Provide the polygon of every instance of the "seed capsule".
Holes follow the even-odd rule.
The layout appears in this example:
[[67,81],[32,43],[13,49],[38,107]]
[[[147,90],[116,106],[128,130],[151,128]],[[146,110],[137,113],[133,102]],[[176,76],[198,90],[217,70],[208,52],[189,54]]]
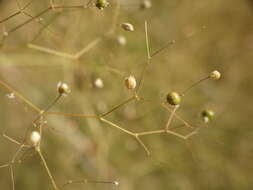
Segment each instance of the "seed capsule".
[[98,9],[102,10],[108,6],[109,4],[110,3],[106,0],[97,0],[95,5]]
[[60,82],[57,84],[57,89],[59,94],[62,95],[66,96],[66,95],[70,93],[71,91],[69,87],[66,83]]
[[150,0],[143,0],[143,2],[141,4],[141,8],[144,9],[148,9],[152,7],[152,4]]
[[33,131],[30,136],[30,142],[31,142],[33,146],[37,146],[39,143],[41,139],[41,137],[39,133],[40,132],[34,131]]
[[175,106],[180,104],[181,102],[181,96],[176,92],[171,92],[167,94],[167,102],[171,105]]
[[212,110],[203,110],[201,113],[202,119],[203,119],[205,123],[207,123],[213,119],[215,114]]
[[135,77],[131,75],[125,78],[125,85],[128,89],[132,89],[136,88],[137,83]]
[[103,88],[104,86],[103,80],[100,78],[96,78],[94,81],[94,87],[99,88]]
[[134,31],[134,28],[132,24],[128,23],[122,23],[121,26],[125,31]]
[[215,80],[219,80],[221,76],[221,73],[219,71],[215,70],[216,71],[212,71],[209,76],[211,79]]
[[125,46],[127,42],[125,37],[123,35],[120,35],[117,37],[117,41],[119,45],[124,46]]

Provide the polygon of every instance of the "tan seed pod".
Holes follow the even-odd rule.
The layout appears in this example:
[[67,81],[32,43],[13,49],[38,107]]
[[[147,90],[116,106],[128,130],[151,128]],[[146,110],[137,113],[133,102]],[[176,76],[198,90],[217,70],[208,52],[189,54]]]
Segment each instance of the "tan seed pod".
[[125,31],[132,31],[130,32],[134,31],[134,28],[132,24],[128,23],[122,23],[121,26]]
[[129,89],[135,89],[137,85],[137,84],[136,80],[134,76],[131,75],[125,78],[125,86]]
[[123,35],[120,35],[117,37],[117,41],[119,45],[124,46],[125,46],[127,42],[125,37]]
[[215,70],[216,71],[212,71],[209,76],[211,79],[215,80],[219,80],[221,76],[221,73],[219,71]]
[[150,0],[143,0],[143,2],[141,4],[141,8],[144,9],[148,9],[152,7],[152,4]]
[[96,78],[94,81],[94,87],[99,88],[103,88],[104,86],[103,80],[100,78]]
[[61,95],[65,95],[65,96],[71,92],[71,91],[69,87],[66,83],[60,82],[57,84],[57,89],[59,94]]
[[41,139],[41,137],[39,133],[40,132],[34,131],[33,131],[30,136],[30,141],[33,146],[37,146],[39,143]]

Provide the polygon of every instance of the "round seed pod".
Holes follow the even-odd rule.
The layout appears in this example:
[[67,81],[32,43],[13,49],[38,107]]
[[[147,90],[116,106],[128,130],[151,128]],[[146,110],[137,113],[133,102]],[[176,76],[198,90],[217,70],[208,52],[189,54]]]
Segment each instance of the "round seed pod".
[[122,29],[124,29],[126,31],[134,31],[134,28],[132,24],[128,23],[122,23],[121,25]]
[[221,73],[219,71],[215,70],[216,71],[212,71],[209,76],[211,79],[215,80],[219,80],[221,77]]
[[94,81],[94,87],[99,88],[103,88],[104,87],[104,83],[102,79],[100,78],[96,78]]
[[128,89],[132,89],[136,88],[137,84],[136,80],[134,76],[131,75],[125,78],[125,85]]
[[152,7],[152,4],[150,0],[143,0],[143,2],[141,4],[141,8],[144,9],[148,9]]
[[71,91],[69,87],[66,83],[60,82],[57,84],[57,90],[60,95],[65,95],[65,96],[71,92]]
[[98,9],[102,10],[108,6],[109,4],[110,3],[106,0],[97,0],[95,4],[95,5]]
[[180,104],[181,102],[181,96],[176,92],[172,92],[168,93],[166,98],[168,103],[171,105],[175,106]]
[[117,37],[117,41],[119,45],[124,46],[125,46],[127,42],[126,38],[122,35],[120,35]]
[[29,139],[31,143],[33,146],[37,146],[39,143],[41,139],[41,137],[39,133],[40,132],[34,131],[33,130],[30,136],[30,139]]
[[213,119],[215,114],[214,111],[210,110],[204,110],[201,112],[201,116],[205,123],[207,123]]

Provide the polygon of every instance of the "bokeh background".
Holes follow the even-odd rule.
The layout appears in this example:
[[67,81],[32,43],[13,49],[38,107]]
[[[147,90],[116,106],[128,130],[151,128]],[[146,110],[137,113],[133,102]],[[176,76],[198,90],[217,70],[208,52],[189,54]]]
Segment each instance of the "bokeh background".
[[[61,184],[70,179],[116,180],[120,182],[120,187],[101,184],[77,184],[63,188],[75,190],[80,189],[163,190],[167,189],[180,190],[226,189],[235,190],[249,190],[253,188],[252,103],[252,79],[253,9],[253,0],[169,0],[153,0],[151,9],[140,9],[141,0],[120,0],[120,11],[116,20],[115,31],[107,35],[112,27],[116,10],[116,1],[109,1],[110,5],[102,11],[94,7],[86,9],[70,10],[61,9],[49,12],[41,16],[40,23],[36,19],[4,37],[4,34],[39,13],[49,5],[49,1],[34,1],[25,10],[29,15],[19,14],[6,21],[3,19],[18,11],[17,1],[13,0],[0,0],[1,29],[3,38],[0,53],[0,78],[41,108],[46,107],[57,95],[56,86],[59,81],[69,83],[72,93],[62,99],[50,110],[71,113],[100,114],[131,96],[131,92],[124,87],[124,77],[130,74],[138,77],[144,68],[146,56],[144,21],[148,21],[151,52],[163,47],[168,41],[175,40],[175,44],[169,47],[153,58],[147,70],[141,91],[142,96],[155,101],[163,102],[167,93],[171,91],[181,91],[213,70],[221,70],[222,76],[221,81],[206,81],[192,90],[184,97],[182,105],[177,113],[193,125],[203,125],[200,115],[201,110],[209,108],[215,111],[215,119],[199,131],[199,133],[186,141],[170,135],[153,135],[142,138],[152,152],[148,158],[134,138],[118,130],[95,119],[75,118],[56,115],[46,116],[47,122],[42,142],[42,150],[57,183]],[[154,104],[142,102],[132,102],[114,112],[107,118],[129,130],[138,132],[163,128],[170,114],[166,110]],[[26,128],[31,126],[31,122],[36,114],[32,109],[1,87],[0,131],[22,141],[24,137]],[[52,189],[50,181],[38,156],[30,151],[21,164],[15,164],[15,181],[17,190],[41,190]],[[33,44],[73,55],[95,39],[102,40],[76,60],[39,51],[29,47],[28,44]],[[1,137],[0,142],[0,165],[9,161],[18,147]],[[0,189],[11,190],[11,177],[8,169],[0,169]],[[87,2],[81,1],[58,0],[56,5],[79,5]],[[119,25],[124,22],[133,23],[135,32],[125,32]],[[104,88],[96,88],[93,81],[100,77],[104,84]],[[117,39],[122,34],[127,40],[126,45],[120,45]],[[171,126],[181,126],[180,122],[175,119]],[[23,7],[29,1],[19,0]]]

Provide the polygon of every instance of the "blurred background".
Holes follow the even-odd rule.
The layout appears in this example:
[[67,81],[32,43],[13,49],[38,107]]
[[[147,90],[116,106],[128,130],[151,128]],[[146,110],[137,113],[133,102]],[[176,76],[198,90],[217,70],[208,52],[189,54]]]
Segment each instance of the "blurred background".
[[[252,89],[253,79],[252,74],[253,24],[253,0],[169,0],[151,0],[152,6],[144,8],[142,0],[119,0],[120,9],[117,8],[117,1],[109,1],[110,5],[102,11],[93,6],[94,1],[90,2],[90,8],[67,9],[61,8],[38,15],[50,5],[50,1],[0,0],[1,35],[0,64],[0,79],[8,84],[40,108],[46,107],[57,95],[57,82],[63,81],[70,85],[71,93],[62,99],[50,110],[68,113],[100,114],[125,100],[133,93],[124,87],[124,78],[130,74],[139,78],[146,61],[146,53],[144,22],[148,21],[149,35],[151,52],[154,52],[173,39],[176,43],[170,46],[153,58],[146,72],[140,93],[143,97],[159,102],[164,102],[167,93],[171,91],[182,91],[193,83],[206,76],[213,70],[219,70],[222,74],[221,80],[217,81],[208,80],[190,91],[184,98],[181,106],[177,113],[194,126],[204,125],[199,113],[204,109],[215,110],[215,118],[196,135],[186,141],[171,135],[150,135],[142,138],[152,153],[149,157],[134,138],[96,119],[78,118],[55,115],[48,115],[41,147],[48,164],[57,183],[62,184],[68,180],[86,179],[116,181],[120,183],[119,187],[103,184],[75,184],[62,188],[74,190],[81,189],[100,190],[104,189],[139,190],[169,189],[178,190],[228,189],[232,190],[249,190],[253,188],[253,178],[252,113]],[[111,121],[126,129],[136,132],[163,129],[170,113],[156,104],[144,102],[132,102],[111,113],[107,118]],[[10,92],[1,86],[0,133],[4,133],[20,141],[24,140],[25,132],[37,113]],[[52,189],[49,178],[38,156],[32,150],[22,157],[22,162],[15,164],[14,169],[16,190]],[[0,137],[0,165],[7,163],[19,147]],[[12,189],[9,169],[3,168],[0,171],[0,189],[7,190]],[[55,5],[62,6],[84,5],[88,2],[81,0],[57,0]],[[123,31],[119,24],[126,22],[133,24],[135,30],[131,32]],[[181,126],[180,121],[173,119],[172,127]],[[27,6],[23,12],[19,11],[18,3],[22,7]],[[76,56],[80,50],[85,50],[80,56]],[[186,135],[188,130],[179,130]]]

